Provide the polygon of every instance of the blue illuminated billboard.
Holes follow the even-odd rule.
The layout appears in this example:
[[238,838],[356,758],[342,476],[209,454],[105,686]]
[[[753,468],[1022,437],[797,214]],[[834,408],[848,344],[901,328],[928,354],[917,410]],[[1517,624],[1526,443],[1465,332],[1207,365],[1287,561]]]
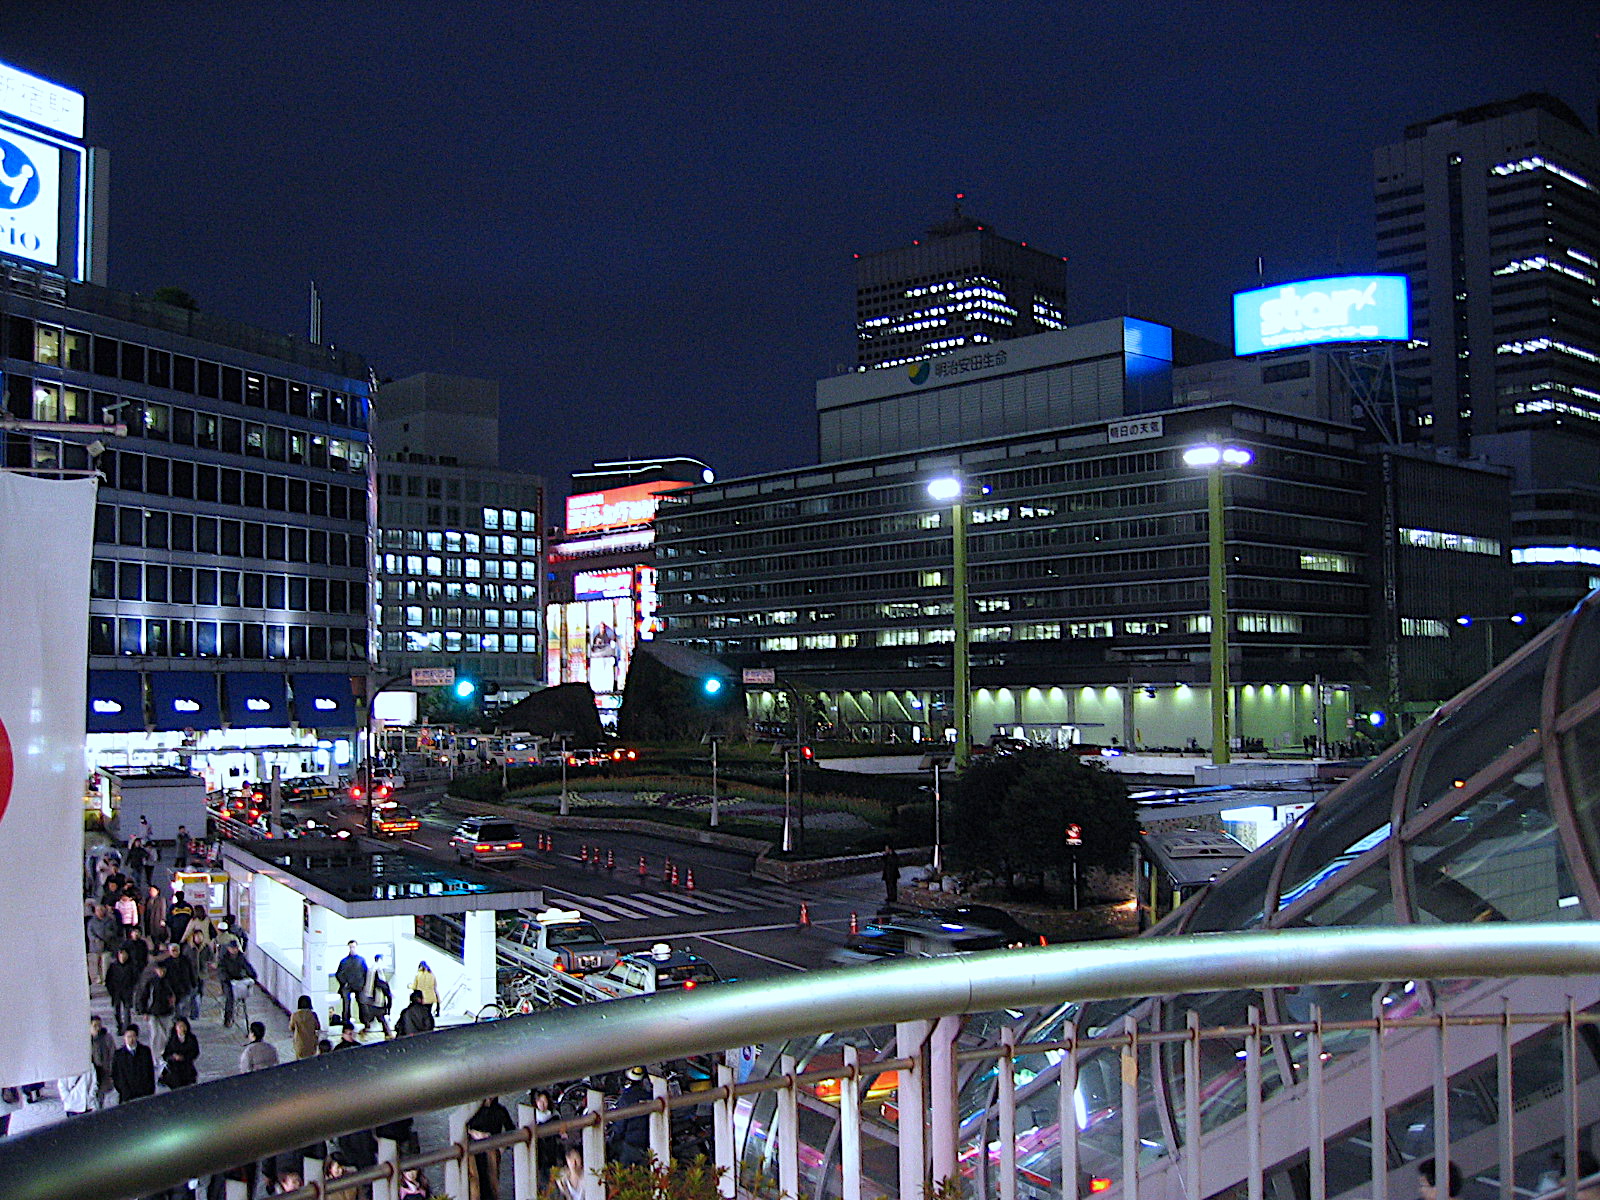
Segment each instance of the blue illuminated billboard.
[[1362,275],[1306,280],[1238,293],[1233,296],[1234,312],[1235,353],[1240,356],[1314,344],[1334,342],[1408,341],[1410,337],[1408,281],[1404,275]]

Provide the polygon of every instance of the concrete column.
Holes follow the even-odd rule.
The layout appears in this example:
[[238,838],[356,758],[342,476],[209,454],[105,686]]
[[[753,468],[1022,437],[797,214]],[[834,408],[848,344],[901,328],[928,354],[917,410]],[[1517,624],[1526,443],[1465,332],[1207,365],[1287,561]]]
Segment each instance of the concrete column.
[[493,910],[474,910],[464,914],[464,946],[463,963],[465,971],[467,992],[464,1005],[473,1012],[496,998],[496,943]]

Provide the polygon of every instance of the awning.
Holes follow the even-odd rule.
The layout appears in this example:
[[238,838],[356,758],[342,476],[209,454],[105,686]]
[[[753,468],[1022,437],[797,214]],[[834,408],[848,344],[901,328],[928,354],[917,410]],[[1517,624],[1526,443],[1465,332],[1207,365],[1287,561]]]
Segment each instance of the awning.
[[263,672],[230,672],[223,675],[226,710],[230,726],[235,729],[257,727],[285,727],[290,723],[286,682],[284,675]]
[[289,680],[293,696],[292,707],[296,722],[304,728],[330,728],[355,729],[357,721],[350,676],[325,674],[295,674]]
[[86,729],[87,733],[111,733],[142,732],[146,729],[141,674],[135,671],[89,670],[88,675]]
[[198,672],[152,672],[149,677],[154,723],[154,729],[163,731],[217,729],[222,725],[216,675],[210,671]]

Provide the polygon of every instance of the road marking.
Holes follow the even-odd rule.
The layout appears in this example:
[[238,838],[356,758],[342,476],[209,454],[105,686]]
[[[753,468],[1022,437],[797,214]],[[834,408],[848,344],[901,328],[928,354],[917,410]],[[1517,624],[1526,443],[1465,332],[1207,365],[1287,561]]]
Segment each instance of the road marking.
[[404,840],[404,844],[415,846],[425,850],[431,850],[434,848],[425,843],[408,838]]
[[803,966],[740,947],[703,934],[690,934],[685,936],[696,938],[727,950],[747,955],[766,962],[795,971],[801,971],[806,970]]
[[[670,936],[677,938],[719,936],[783,930],[792,930],[796,928],[792,923],[781,924],[724,928],[698,932],[691,931]],[[652,944],[663,939],[658,935],[611,939],[612,945],[643,944]]]

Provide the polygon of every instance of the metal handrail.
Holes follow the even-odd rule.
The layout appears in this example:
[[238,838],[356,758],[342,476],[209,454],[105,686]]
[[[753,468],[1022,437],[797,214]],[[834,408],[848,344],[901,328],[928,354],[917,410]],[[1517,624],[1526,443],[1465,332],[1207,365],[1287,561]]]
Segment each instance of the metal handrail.
[[1600,922],[1322,929],[1198,935],[907,960],[855,969],[798,974],[548,1011],[486,1024],[463,1026],[296,1062],[136,1102],[0,1141],[0,1176],[7,1200],[111,1200],[154,1192],[227,1167],[421,1112],[650,1062],[812,1034],[1013,1008],[1243,988],[1424,979],[1600,974]]

